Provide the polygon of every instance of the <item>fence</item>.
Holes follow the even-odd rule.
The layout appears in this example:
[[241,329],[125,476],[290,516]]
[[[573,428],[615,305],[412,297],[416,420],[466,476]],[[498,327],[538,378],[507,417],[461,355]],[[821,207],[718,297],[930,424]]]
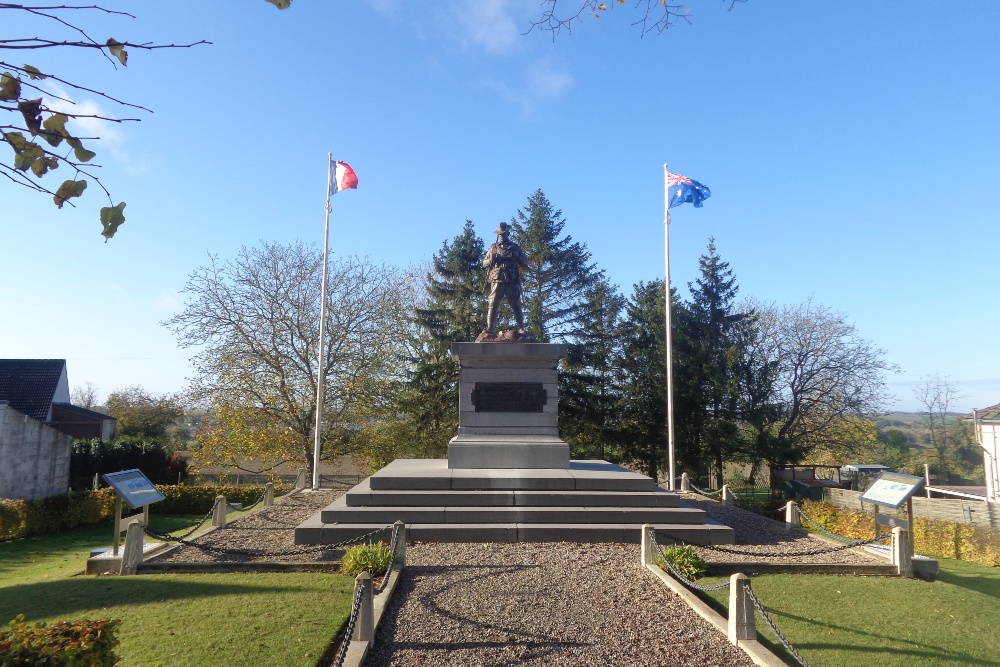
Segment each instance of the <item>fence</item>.
[[[299,476],[298,474],[265,475],[261,474],[237,474],[210,475],[192,475],[187,478],[188,483],[195,485],[208,485],[259,486],[272,482],[286,486],[294,486]],[[363,478],[361,475],[341,474],[324,474],[319,476],[321,488],[329,489],[350,488],[361,482]],[[311,486],[311,479],[309,479],[307,484]]]
[[[962,499],[946,499],[913,497],[913,518],[924,518],[949,522],[978,524],[1000,529],[1000,504]],[[849,509],[871,511],[872,505],[860,502],[861,492],[826,487],[823,491],[823,501]]]

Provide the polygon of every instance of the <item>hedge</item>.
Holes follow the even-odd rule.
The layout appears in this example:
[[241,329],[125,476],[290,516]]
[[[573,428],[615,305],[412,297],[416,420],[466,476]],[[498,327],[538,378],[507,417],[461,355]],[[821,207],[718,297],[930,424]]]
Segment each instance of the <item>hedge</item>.
[[[17,499],[0,499],[0,541],[4,541],[39,535],[59,533],[79,526],[96,524],[114,517],[115,493],[110,487],[95,491],[75,492],[66,495],[28,501]],[[203,486],[166,485],[156,487],[166,496],[165,500],[150,505],[150,512],[158,514],[205,514],[212,508],[216,496],[224,495],[230,503],[252,504],[259,499],[264,491],[264,486]]]
[[19,615],[5,628],[0,628],[0,667],[111,667],[120,660],[113,652],[119,642],[115,636],[121,620],[105,620],[59,621],[50,625],[43,623],[30,625],[23,621],[23,615]]
[[[924,518],[916,518],[913,523],[914,537],[914,549],[921,554],[933,557],[968,561],[990,566],[1000,566],[1000,530],[979,524],[949,522]],[[836,534],[856,539],[870,539],[873,535],[874,513],[850,509],[824,502],[812,501],[803,501],[801,505],[802,511],[827,530]]]

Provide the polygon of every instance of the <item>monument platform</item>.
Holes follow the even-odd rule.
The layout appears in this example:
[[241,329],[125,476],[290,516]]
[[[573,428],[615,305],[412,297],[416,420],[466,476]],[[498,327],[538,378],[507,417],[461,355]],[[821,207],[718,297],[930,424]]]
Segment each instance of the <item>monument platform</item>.
[[707,520],[703,511],[682,506],[678,494],[658,488],[650,478],[604,461],[571,461],[567,468],[511,468],[501,469],[451,468],[445,459],[398,459],[348,491],[345,495],[295,528],[295,544],[335,543],[354,538],[400,520],[407,524],[408,539],[432,542],[639,542],[642,524],[653,524],[661,543],[684,542],[715,545],[734,543],[733,529]]

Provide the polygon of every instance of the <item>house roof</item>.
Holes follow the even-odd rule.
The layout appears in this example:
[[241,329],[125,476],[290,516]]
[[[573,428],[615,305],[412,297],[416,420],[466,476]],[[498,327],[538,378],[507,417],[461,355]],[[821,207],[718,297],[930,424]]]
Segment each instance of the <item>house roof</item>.
[[74,413],[102,420],[113,420],[117,421],[117,418],[107,414],[70,404],[71,403],[54,402],[53,405]]
[[[979,421],[1000,421],[1000,403],[989,407],[977,410],[976,413]],[[972,421],[973,419],[973,413],[969,412],[964,418],[965,420]]]
[[16,410],[40,421],[47,421],[50,406],[67,362],[63,359],[0,359],[0,399],[5,400]]

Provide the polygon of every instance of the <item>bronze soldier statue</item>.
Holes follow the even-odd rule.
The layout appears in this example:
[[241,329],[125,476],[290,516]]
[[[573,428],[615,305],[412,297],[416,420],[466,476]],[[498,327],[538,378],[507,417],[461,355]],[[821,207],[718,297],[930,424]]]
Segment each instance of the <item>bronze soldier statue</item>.
[[520,336],[526,335],[521,300],[521,290],[520,269],[527,266],[527,256],[520,247],[509,239],[511,228],[509,224],[502,222],[494,233],[498,236],[497,241],[490,246],[483,260],[483,265],[488,271],[488,279],[490,287],[487,322],[483,335],[494,336],[496,327],[497,311],[502,300],[506,300],[513,311]]

